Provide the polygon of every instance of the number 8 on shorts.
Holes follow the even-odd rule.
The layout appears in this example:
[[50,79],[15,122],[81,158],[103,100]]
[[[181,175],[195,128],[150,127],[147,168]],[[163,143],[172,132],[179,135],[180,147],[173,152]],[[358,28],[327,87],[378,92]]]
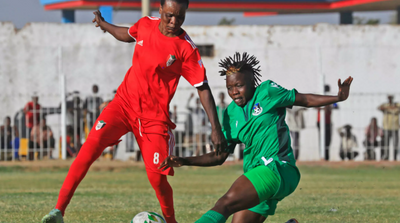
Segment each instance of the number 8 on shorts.
[[158,164],[159,162],[159,154],[160,153],[156,152],[154,154],[153,162],[154,164]]

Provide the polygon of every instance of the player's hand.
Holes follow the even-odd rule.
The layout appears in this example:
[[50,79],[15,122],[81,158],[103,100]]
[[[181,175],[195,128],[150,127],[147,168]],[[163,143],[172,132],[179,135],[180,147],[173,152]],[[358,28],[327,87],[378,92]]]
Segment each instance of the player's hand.
[[103,17],[102,18],[101,13],[98,9],[97,11],[95,11],[92,13],[96,16],[95,17],[92,21],[92,23],[96,23],[95,27],[96,25],[96,27],[100,27],[103,31],[105,34],[106,30],[102,28],[101,23],[105,21]]
[[341,79],[338,80],[338,85],[339,89],[338,96],[339,101],[343,101],[347,99],[349,95],[350,90],[350,86],[353,80],[354,79],[350,76],[342,83],[341,84]]
[[227,143],[225,138],[221,130],[212,130],[211,137],[212,142],[214,146],[214,150],[216,154],[216,155],[220,155],[226,148],[227,147]]
[[183,166],[183,159],[180,157],[170,155],[164,160],[158,168],[159,169],[163,171],[171,167],[179,167]]

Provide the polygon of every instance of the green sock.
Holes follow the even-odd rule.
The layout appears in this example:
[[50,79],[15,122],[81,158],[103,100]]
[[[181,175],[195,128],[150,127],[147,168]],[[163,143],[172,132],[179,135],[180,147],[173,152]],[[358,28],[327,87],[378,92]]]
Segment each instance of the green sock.
[[211,210],[210,210],[204,214],[200,219],[195,222],[196,223],[225,223],[227,219],[221,214],[215,211]]

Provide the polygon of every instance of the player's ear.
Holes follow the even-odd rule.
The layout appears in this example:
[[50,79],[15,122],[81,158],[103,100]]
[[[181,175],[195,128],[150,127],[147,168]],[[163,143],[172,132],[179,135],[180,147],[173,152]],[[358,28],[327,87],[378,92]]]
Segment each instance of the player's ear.
[[159,12],[160,16],[162,13],[162,7],[160,3]]

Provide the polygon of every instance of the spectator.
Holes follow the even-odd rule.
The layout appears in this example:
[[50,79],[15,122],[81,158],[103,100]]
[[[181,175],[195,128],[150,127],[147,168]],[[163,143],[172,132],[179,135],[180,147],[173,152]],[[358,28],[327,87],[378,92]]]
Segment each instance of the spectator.
[[374,149],[379,146],[381,145],[381,143],[378,138],[382,139],[383,137],[383,132],[382,128],[378,127],[377,122],[377,120],[374,116],[371,120],[370,124],[366,127],[365,132],[365,138],[364,145],[366,148],[365,159],[370,160],[375,160],[375,153]]
[[26,125],[25,114],[23,109],[19,109],[15,114],[13,119],[15,128],[18,130],[18,134],[20,138],[29,138],[27,134],[27,129]]
[[[77,154],[76,151],[74,143],[72,139],[74,138],[74,131],[72,127],[73,126],[67,126],[66,129],[66,146],[67,152],[66,156],[69,157],[76,157]],[[60,143],[61,141],[62,143],[62,138],[60,135]],[[61,143],[60,144],[60,150],[61,148]]]
[[29,130],[28,134],[30,137],[31,131],[34,125],[39,124],[40,120],[40,111],[41,107],[39,103],[38,102],[39,98],[35,93],[32,97],[32,101],[28,102],[25,106],[23,111],[24,111],[25,114],[26,126],[28,129]]
[[75,132],[74,133],[72,138],[70,139],[74,142],[75,148],[79,150],[81,146],[82,128],[83,128],[82,115],[83,117],[81,106],[81,100],[79,96],[79,91],[74,91],[74,92],[69,95],[72,95],[72,100],[67,101],[66,105],[67,109],[66,118],[66,125],[71,127],[71,131]]
[[352,126],[350,125],[345,125],[345,126],[338,128],[338,132],[341,138],[340,150],[339,154],[342,160],[345,160],[345,158],[352,160],[358,155],[358,152],[352,150],[357,147],[358,147],[356,136],[351,132]]
[[93,85],[92,89],[93,95],[90,96],[86,98],[84,103],[83,105],[84,113],[86,117],[86,123],[89,130],[93,127],[96,120],[100,114],[101,113],[100,109],[100,105],[103,103],[103,99],[97,95],[99,90],[99,89],[97,85]]
[[170,112],[170,116],[172,121],[176,124],[178,121],[177,111],[177,107],[175,104],[173,107],[173,112]]
[[292,141],[292,146],[294,153],[296,161],[297,160],[299,156],[300,142],[299,143],[300,135],[300,130],[304,129],[305,125],[303,113],[306,109],[306,108],[296,106],[290,109],[288,107],[287,112],[287,124],[289,128]]
[[[51,152],[55,147],[55,142],[52,130],[48,125],[47,127],[46,119],[42,117],[39,124],[34,126],[32,129],[30,137],[29,146],[31,148],[41,148],[41,151],[43,155],[44,156],[50,155],[49,156],[49,158],[53,157],[51,156]],[[29,156],[32,157],[34,156]],[[49,150],[49,154],[48,153]]]
[[[336,103],[333,103],[335,104],[325,106],[321,108],[319,107],[317,108],[318,112],[317,121],[318,132],[320,133],[320,119],[321,121],[320,112],[322,108],[325,112],[325,155],[324,159],[327,161],[329,160],[329,156],[330,146],[332,134],[332,125],[331,120],[332,110],[334,109],[338,109],[338,107]],[[325,94],[330,92],[330,87],[329,85],[325,85],[324,90]]]
[[[179,156],[180,155],[183,155],[179,153],[181,152],[184,153],[186,152],[186,148],[183,147],[183,140],[185,137],[185,131],[179,130],[178,131],[178,128],[174,130],[175,144],[175,149],[174,148],[173,155]],[[172,121],[176,124],[178,124],[178,116],[177,105],[175,105],[174,104],[173,109],[172,113],[171,111],[169,112],[171,121]]]
[[[19,135],[16,126],[12,127],[11,124],[11,119],[8,115],[4,120],[4,122],[2,126],[0,126],[0,149],[1,147],[0,153],[1,151],[4,155],[4,149],[10,149],[15,148],[15,158],[18,159],[18,151],[19,145],[15,142],[19,142]],[[12,158],[12,157],[11,149],[9,153],[7,151],[8,157],[4,159],[7,159]],[[13,133],[14,135],[14,141],[13,138]]]
[[11,120],[9,116],[7,116],[4,120],[4,124],[1,126],[0,127],[1,149],[6,149],[4,148],[11,149],[12,147],[12,133]]
[[[189,111],[189,115],[188,119],[191,120],[191,126],[190,124],[188,125],[189,129],[190,130],[185,132],[189,132],[190,138],[189,142],[191,142],[195,141],[196,152],[196,156],[200,155],[204,153],[205,153],[206,146],[205,148],[206,130],[206,116],[205,111],[201,108],[200,104],[200,100],[198,97],[196,100],[196,107],[191,107],[190,104],[191,100],[194,96],[193,92],[189,98],[186,106]],[[192,139],[194,135],[195,140],[192,140]]]
[[105,107],[112,101],[117,91],[118,90],[114,90],[113,93],[113,98],[104,102],[99,106],[100,112],[102,112]]
[[394,155],[395,158],[397,158],[397,155],[399,143],[399,135],[398,137],[399,124],[400,104],[393,101],[394,97],[393,95],[388,95],[388,103],[385,103],[379,106],[378,109],[383,112],[383,133],[384,137],[383,144],[384,149],[383,150],[382,159],[388,160],[389,156],[389,152],[390,140],[393,139]]
[[222,126],[223,121],[224,113],[227,107],[227,105],[224,100],[225,96],[226,95],[222,92],[220,92],[219,97],[220,101],[216,107],[219,121]]

